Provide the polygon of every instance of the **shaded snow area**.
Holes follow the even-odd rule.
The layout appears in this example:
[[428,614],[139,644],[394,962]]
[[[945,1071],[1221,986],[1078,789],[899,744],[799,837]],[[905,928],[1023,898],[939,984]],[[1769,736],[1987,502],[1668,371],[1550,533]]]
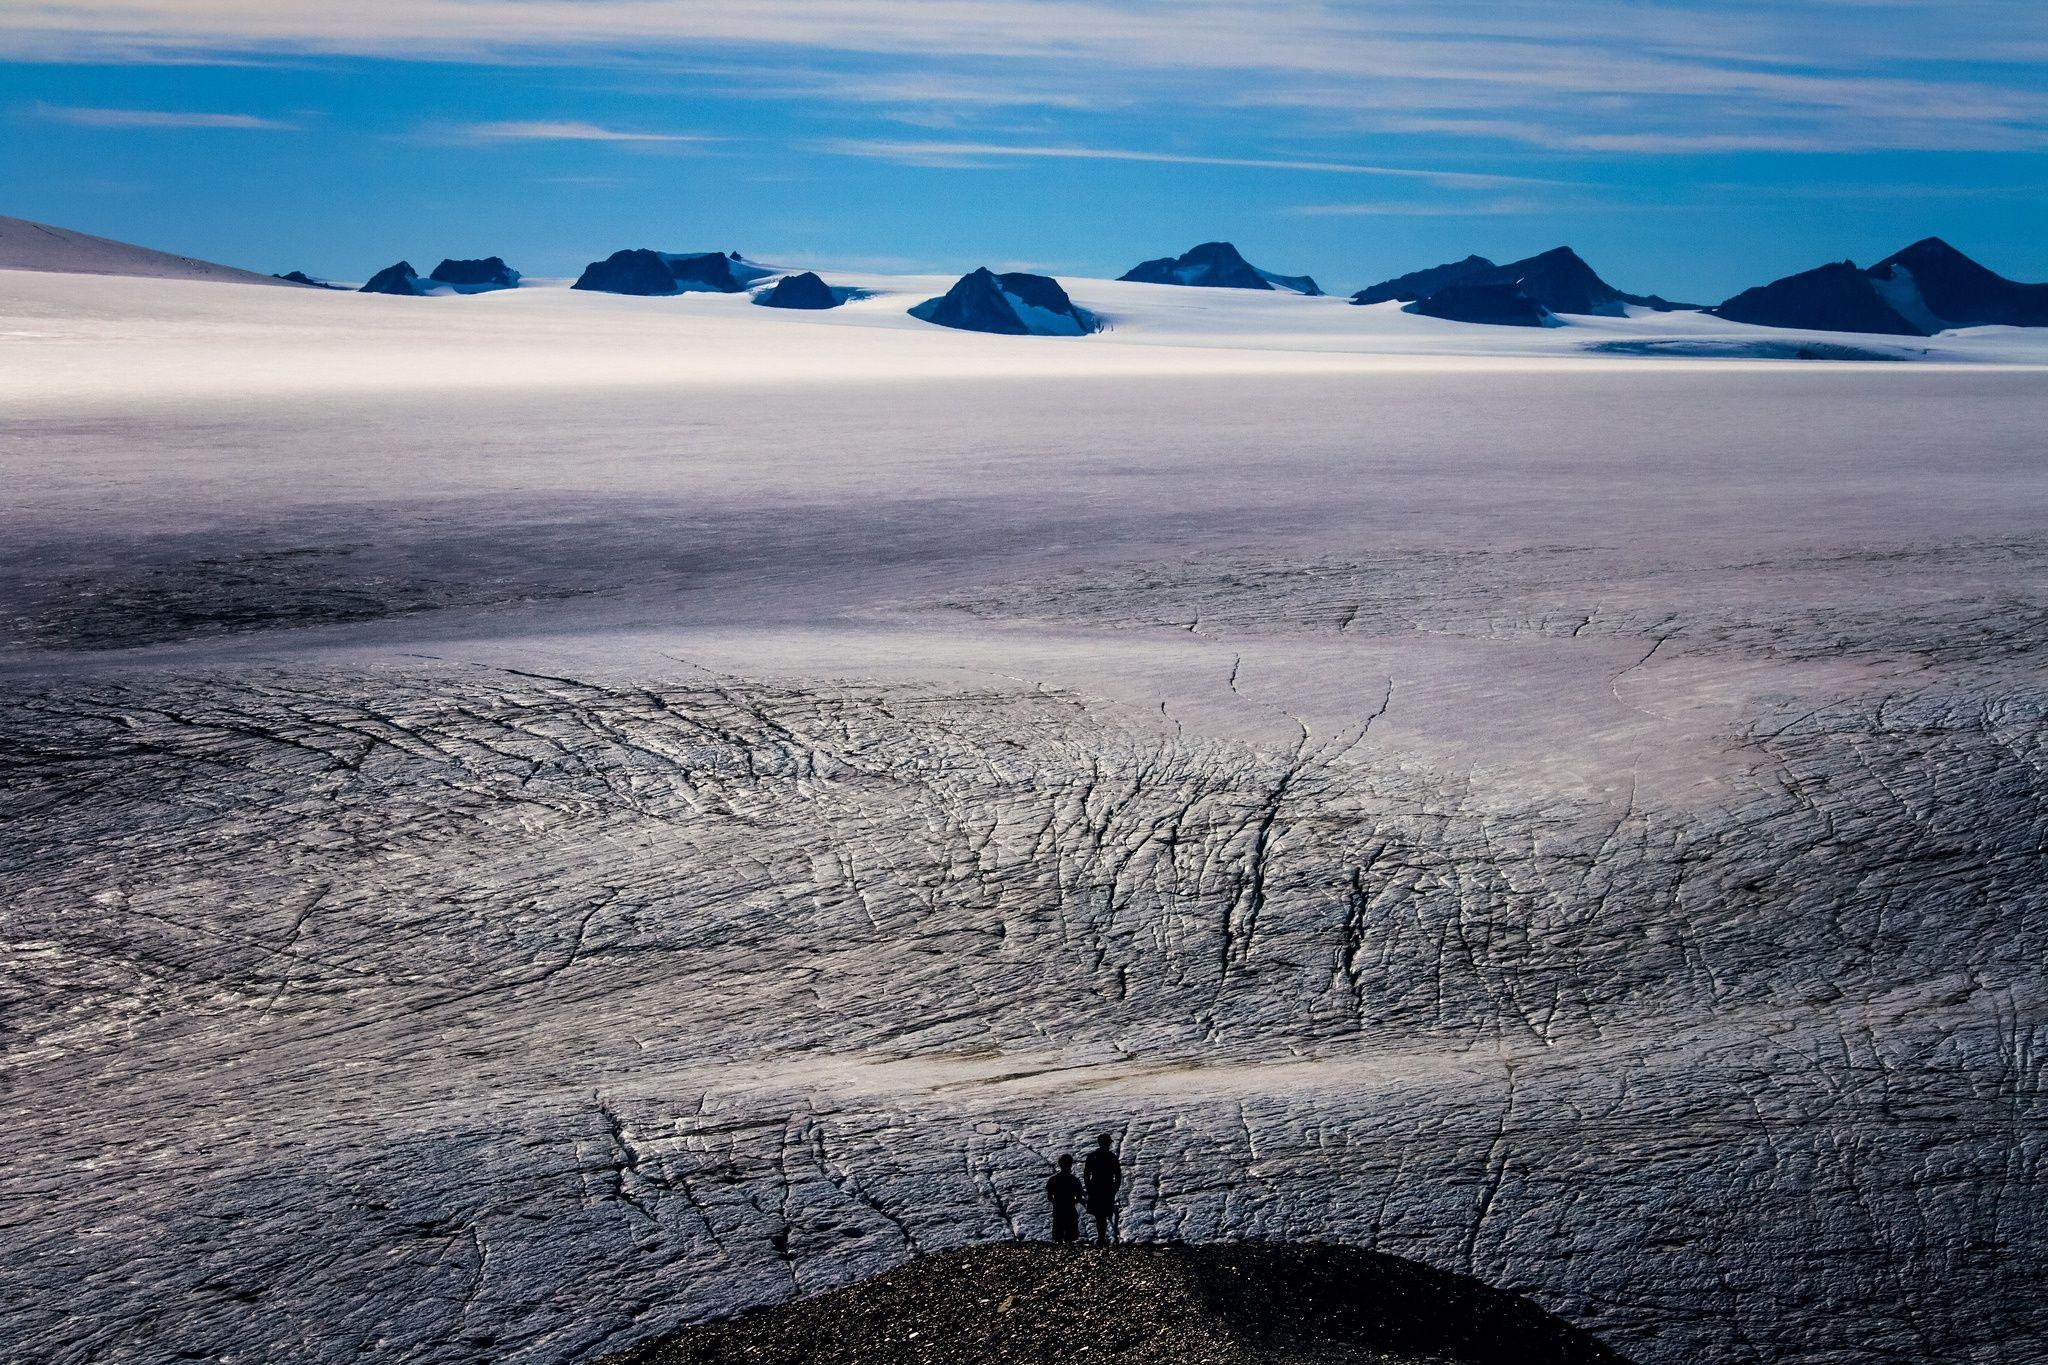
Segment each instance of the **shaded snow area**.
[[1583,354],[1586,341],[1741,337],[1738,325],[1686,316],[1475,330],[1339,300],[1079,282],[1073,295],[1117,330],[1070,342],[963,334],[902,316],[937,280],[814,314],[754,308],[747,297],[622,298],[543,287],[444,299],[0,274],[0,1056],[1,1357],[16,1361],[585,1361],[701,1318],[850,1282],[928,1250],[1040,1234],[1049,1156],[1110,1132],[1128,1175],[1132,1239],[1323,1238],[1403,1256],[1515,1291],[1641,1362],[2031,1361],[2048,1354],[2048,1000],[2048,723],[2048,385],[1991,332],[1910,343],[2001,365],[1762,362]]

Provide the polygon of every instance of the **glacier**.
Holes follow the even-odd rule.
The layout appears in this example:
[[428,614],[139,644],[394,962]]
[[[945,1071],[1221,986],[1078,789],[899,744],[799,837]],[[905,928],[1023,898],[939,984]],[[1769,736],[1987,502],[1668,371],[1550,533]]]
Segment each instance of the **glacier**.
[[745,295],[636,299],[547,287],[426,301],[173,280],[0,271],[0,623],[0,1020],[4,1356],[15,1361],[583,1361],[694,1319],[847,1282],[923,1251],[1040,1232],[1035,1194],[1050,1153],[1110,1131],[1132,1181],[1130,1237],[1326,1237],[1416,1258],[1525,1294],[1643,1362],[2032,1361],[2046,1352],[2048,951],[2048,480],[2041,342],[2004,328],[1913,341],[1897,365],[1740,359],[1756,330],[1696,315],[1624,316],[1508,335],[1335,300],[1068,281],[1112,330],[1070,343],[952,333],[902,315],[934,281],[846,276],[872,295],[820,314],[753,309]]

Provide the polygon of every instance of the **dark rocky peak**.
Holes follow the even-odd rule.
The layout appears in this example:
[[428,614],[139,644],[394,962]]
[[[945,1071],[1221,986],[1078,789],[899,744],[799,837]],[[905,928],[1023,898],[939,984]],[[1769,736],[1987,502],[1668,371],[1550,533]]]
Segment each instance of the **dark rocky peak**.
[[836,307],[845,301],[845,294],[835,290],[812,271],[785,276],[756,296],[755,302],[766,307],[806,310],[822,310]]
[[1311,276],[1284,276],[1252,266],[1231,242],[1208,242],[1197,245],[1180,256],[1146,261],[1119,277],[1122,281],[1200,287],[1282,290],[1308,295],[1322,293]]
[[1945,326],[2005,325],[2018,326],[2048,326],[2048,284],[2019,283],[1997,274],[1936,236],[1915,243],[1875,264],[1867,273],[1878,283],[1879,291],[1896,310],[1909,317],[1920,311],[1919,322],[1937,321]]
[[710,252],[671,256],[667,258],[672,280],[681,289],[708,292],[732,293],[744,290],[745,283],[733,267],[741,260],[736,253]]
[[659,252],[643,248],[619,250],[601,261],[589,263],[572,287],[573,289],[639,296],[667,295],[676,292],[675,280],[666,260]]
[[1462,260],[1408,273],[1369,287],[1352,295],[1351,300],[1354,304],[1367,305],[1393,301],[1412,302],[1428,296],[1450,285],[1470,282],[1490,276],[1500,268],[1492,260],[1476,255],[1470,255]]
[[511,269],[501,257],[494,256],[480,259],[445,259],[435,268],[430,277],[433,281],[461,288],[508,288],[517,286],[521,277],[518,272]]
[[925,301],[908,311],[922,320],[950,328],[1008,335],[1080,335],[1098,330],[1099,324],[1093,315],[1075,306],[1059,282],[1048,277],[1020,272],[997,274],[983,267],[963,277],[943,296]]
[[1606,282],[1570,247],[1560,247],[1499,267],[1496,277],[1520,284],[1526,294],[1554,313],[1623,316],[1626,297]]
[[401,261],[377,272],[362,286],[359,292],[403,296],[417,296],[425,292],[421,287],[419,277],[408,261]]
[[1793,275],[1741,293],[1709,312],[1728,320],[1772,327],[1894,335],[1925,336],[1935,330],[1907,318],[1883,298],[1872,276],[1848,260]]
[[683,292],[738,293],[757,281],[777,273],[773,269],[748,262],[736,252],[665,253],[643,248],[618,251],[603,261],[590,263],[573,287],[577,289],[633,295],[665,295]]
[[1423,299],[1406,304],[1403,311],[1450,321],[1502,326],[1548,327],[1560,325],[1554,314],[1517,283],[1496,281],[1451,284]]

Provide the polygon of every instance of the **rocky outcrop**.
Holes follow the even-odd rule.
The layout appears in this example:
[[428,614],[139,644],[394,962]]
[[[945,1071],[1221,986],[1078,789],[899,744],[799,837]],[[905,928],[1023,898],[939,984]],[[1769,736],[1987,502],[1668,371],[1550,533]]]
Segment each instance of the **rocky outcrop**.
[[1231,242],[1210,242],[1198,245],[1178,257],[1147,260],[1120,277],[1121,281],[1184,286],[1286,291],[1313,297],[1322,293],[1311,276],[1284,276],[1252,266]]
[[572,287],[579,290],[648,296],[692,292],[736,293],[777,272],[732,253],[664,253],[642,248],[617,251],[603,261],[590,263]]
[[521,278],[519,272],[510,268],[502,258],[494,256],[488,258],[463,260],[445,259],[435,268],[430,277],[435,282],[453,287],[458,292],[478,292],[517,287]]
[[1395,301],[1414,302],[1450,285],[1475,282],[1489,277],[1500,268],[1488,258],[1472,255],[1461,260],[1413,272],[1384,281],[1352,295],[1351,302],[1366,305]]
[[357,292],[402,296],[420,296],[430,292],[422,283],[419,276],[409,262],[401,261],[377,272]]
[[1833,263],[1744,291],[1710,311],[1719,317],[1762,326],[1889,335],[1930,336],[1952,328],[1991,325],[2028,327],[2048,326],[2048,285],[2016,282],[1996,274],[1939,238],[1926,238],[1864,270],[1849,261]]
[[1405,305],[1403,311],[1450,321],[1508,326],[1546,327],[1562,325],[1552,312],[1515,283],[1478,283],[1451,285],[1415,302]]
[[828,285],[815,272],[804,272],[782,277],[774,286],[757,295],[755,302],[766,307],[803,310],[824,310],[836,307],[845,301],[845,295]]
[[1687,308],[1656,295],[1634,295],[1619,290],[1605,281],[1571,247],[1560,247],[1503,265],[1475,256],[1389,280],[1352,295],[1352,302],[1363,305],[1398,300],[1406,302],[1420,300],[1449,287],[1461,285],[1518,285],[1524,293],[1551,313],[1622,317],[1630,304],[1666,312]]
[[925,301],[909,310],[912,316],[934,324],[956,329],[1007,335],[1081,335],[1099,330],[1100,324],[1094,315],[1074,305],[1059,282],[1049,277],[1019,272],[997,274],[983,267],[960,279],[946,295]]
[[1231,1245],[1161,1245],[1073,1248],[1044,1245],[994,1245],[933,1254],[847,1288],[675,1333],[608,1359],[601,1365],[867,1365],[898,1361],[937,1365],[1051,1365],[1077,1359],[1133,1365],[1210,1365],[1254,1361],[1283,1365],[1626,1365],[1619,1354],[1522,1297],[1410,1260],[1332,1244],[1253,1242]]
[[1933,330],[1964,326],[1999,325],[2027,327],[2048,326],[2048,284],[2020,283],[1998,275],[1939,238],[1924,238],[1867,270],[1880,296],[1898,313],[1924,325],[1928,317],[1943,324]]
[[1872,276],[1848,260],[1806,271],[1738,294],[1711,311],[1716,317],[1763,326],[1887,335],[1927,336],[1940,328],[1909,319],[1882,297]]
[[326,290],[338,290],[342,287],[312,277],[300,270],[294,270],[289,272],[273,275],[272,278],[285,282]]
[[675,279],[666,260],[660,253],[647,249],[628,249],[615,252],[604,260],[590,263],[571,287],[578,290],[640,296],[666,295],[676,292]]

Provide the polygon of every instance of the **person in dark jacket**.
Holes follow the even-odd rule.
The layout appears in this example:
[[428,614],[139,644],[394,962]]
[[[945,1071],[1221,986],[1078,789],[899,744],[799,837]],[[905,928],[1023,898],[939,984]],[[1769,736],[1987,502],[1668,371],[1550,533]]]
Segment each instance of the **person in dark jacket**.
[[1109,1228],[1118,1221],[1120,1187],[1122,1183],[1121,1164],[1108,1135],[1099,1135],[1095,1150],[1089,1154],[1084,1165],[1086,1200],[1088,1211],[1095,1219],[1098,1244],[1106,1244],[1110,1239]]
[[1079,1235],[1078,1205],[1087,1194],[1082,1182],[1073,1173],[1073,1156],[1063,1154],[1058,1160],[1058,1169],[1047,1181],[1046,1190],[1052,1209],[1052,1241],[1061,1245],[1077,1242]]

